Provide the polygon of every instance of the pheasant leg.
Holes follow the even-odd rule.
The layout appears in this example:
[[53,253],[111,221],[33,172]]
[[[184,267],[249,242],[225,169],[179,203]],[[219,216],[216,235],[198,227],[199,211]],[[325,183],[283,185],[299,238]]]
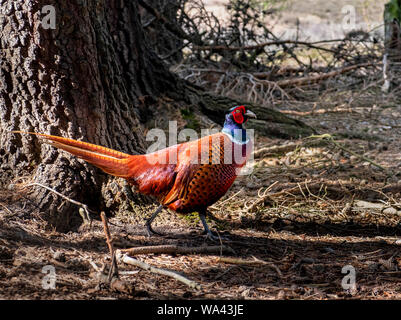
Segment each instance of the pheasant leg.
[[[220,239],[221,238],[215,235],[214,235],[208,226],[207,222],[206,221],[206,217],[205,213],[199,213],[199,216],[204,228],[204,233],[202,234],[206,234],[206,237],[214,241],[219,241]],[[221,239],[223,239],[222,237]]]

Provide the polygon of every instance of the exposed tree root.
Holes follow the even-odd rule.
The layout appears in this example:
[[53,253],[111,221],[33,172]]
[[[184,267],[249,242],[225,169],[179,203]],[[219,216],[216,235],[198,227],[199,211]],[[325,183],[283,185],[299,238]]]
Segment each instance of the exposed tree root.
[[234,253],[233,249],[227,246],[211,246],[189,247],[185,247],[174,245],[161,245],[159,246],[152,246],[138,247],[126,249],[120,249],[120,251],[127,254],[131,256],[139,254],[145,254],[154,253],[161,254],[159,253],[170,254],[209,254],[213,253],[217,254],[226,253]]

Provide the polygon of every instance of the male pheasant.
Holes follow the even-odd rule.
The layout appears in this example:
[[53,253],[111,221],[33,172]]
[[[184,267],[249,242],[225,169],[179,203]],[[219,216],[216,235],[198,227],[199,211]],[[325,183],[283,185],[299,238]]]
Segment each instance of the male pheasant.
[[130,155],[100,146],[67,138],[38,133],[29,133],[47,139],[50,144],[66,151],[100,168],[105,172],[114,176],[125,178],[131,184],[135,186],[140,193],[154,196],[161,203],[158,208],[146,222],[148,234],[155,233],[150,224],[164,207],[181,214],[198,212],[206,234],[212,239],[216,238],[209,229],[205,219],[207,207],[219,200],[227,191],[233,183],[241,169],[245,164],[252,150],[252,142],[242,125],[250,118],[256,118],[255,114],[243,106],[232,107],[226,114],[224,126],[221,132],[204,137],[200,139],[179,144],[151,153],[143,155]]

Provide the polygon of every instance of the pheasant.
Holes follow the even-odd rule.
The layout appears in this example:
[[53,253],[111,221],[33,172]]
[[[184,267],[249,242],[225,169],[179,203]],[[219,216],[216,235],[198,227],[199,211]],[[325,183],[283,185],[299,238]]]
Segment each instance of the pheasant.
[[148,235],[157,234],[152,228],[151,224],[164,207],[181,214],[197,212],[204,227],[204,233],[212,239],[216,239],[207,224],[206,219],[207,208],[221,198],[229,189],[252,152],[252,141],[243,126],[249,118],[256,118],[256,115],[244,106],[237,106],[230,109],[225,115],[225,121],[222,131],[199,139],[175,145],[152,153],[141,155],[131,155],[93,144],[52,135],[15,131],[13,133],[25,133],[32,134],[46,139],[49,144],[66,151],[100,168],[105,172],[114,176],[124,178],[141,193],[154,196],[161,204],[146,222]]

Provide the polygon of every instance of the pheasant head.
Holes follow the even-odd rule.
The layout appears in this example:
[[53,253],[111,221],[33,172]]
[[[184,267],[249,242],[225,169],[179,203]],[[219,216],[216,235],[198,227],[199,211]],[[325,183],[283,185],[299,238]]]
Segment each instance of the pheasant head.
[[244,125],[248,120],[250,118],[256,118],[256,115],[252,111],[248,109],[243,105],[239,106],[236,106],[228,110],[225,115],[225,121],[223,127],[222,132],[228,135],[235,141],[239,143],[245,143],[247,140],[246,129],[245,131]]

